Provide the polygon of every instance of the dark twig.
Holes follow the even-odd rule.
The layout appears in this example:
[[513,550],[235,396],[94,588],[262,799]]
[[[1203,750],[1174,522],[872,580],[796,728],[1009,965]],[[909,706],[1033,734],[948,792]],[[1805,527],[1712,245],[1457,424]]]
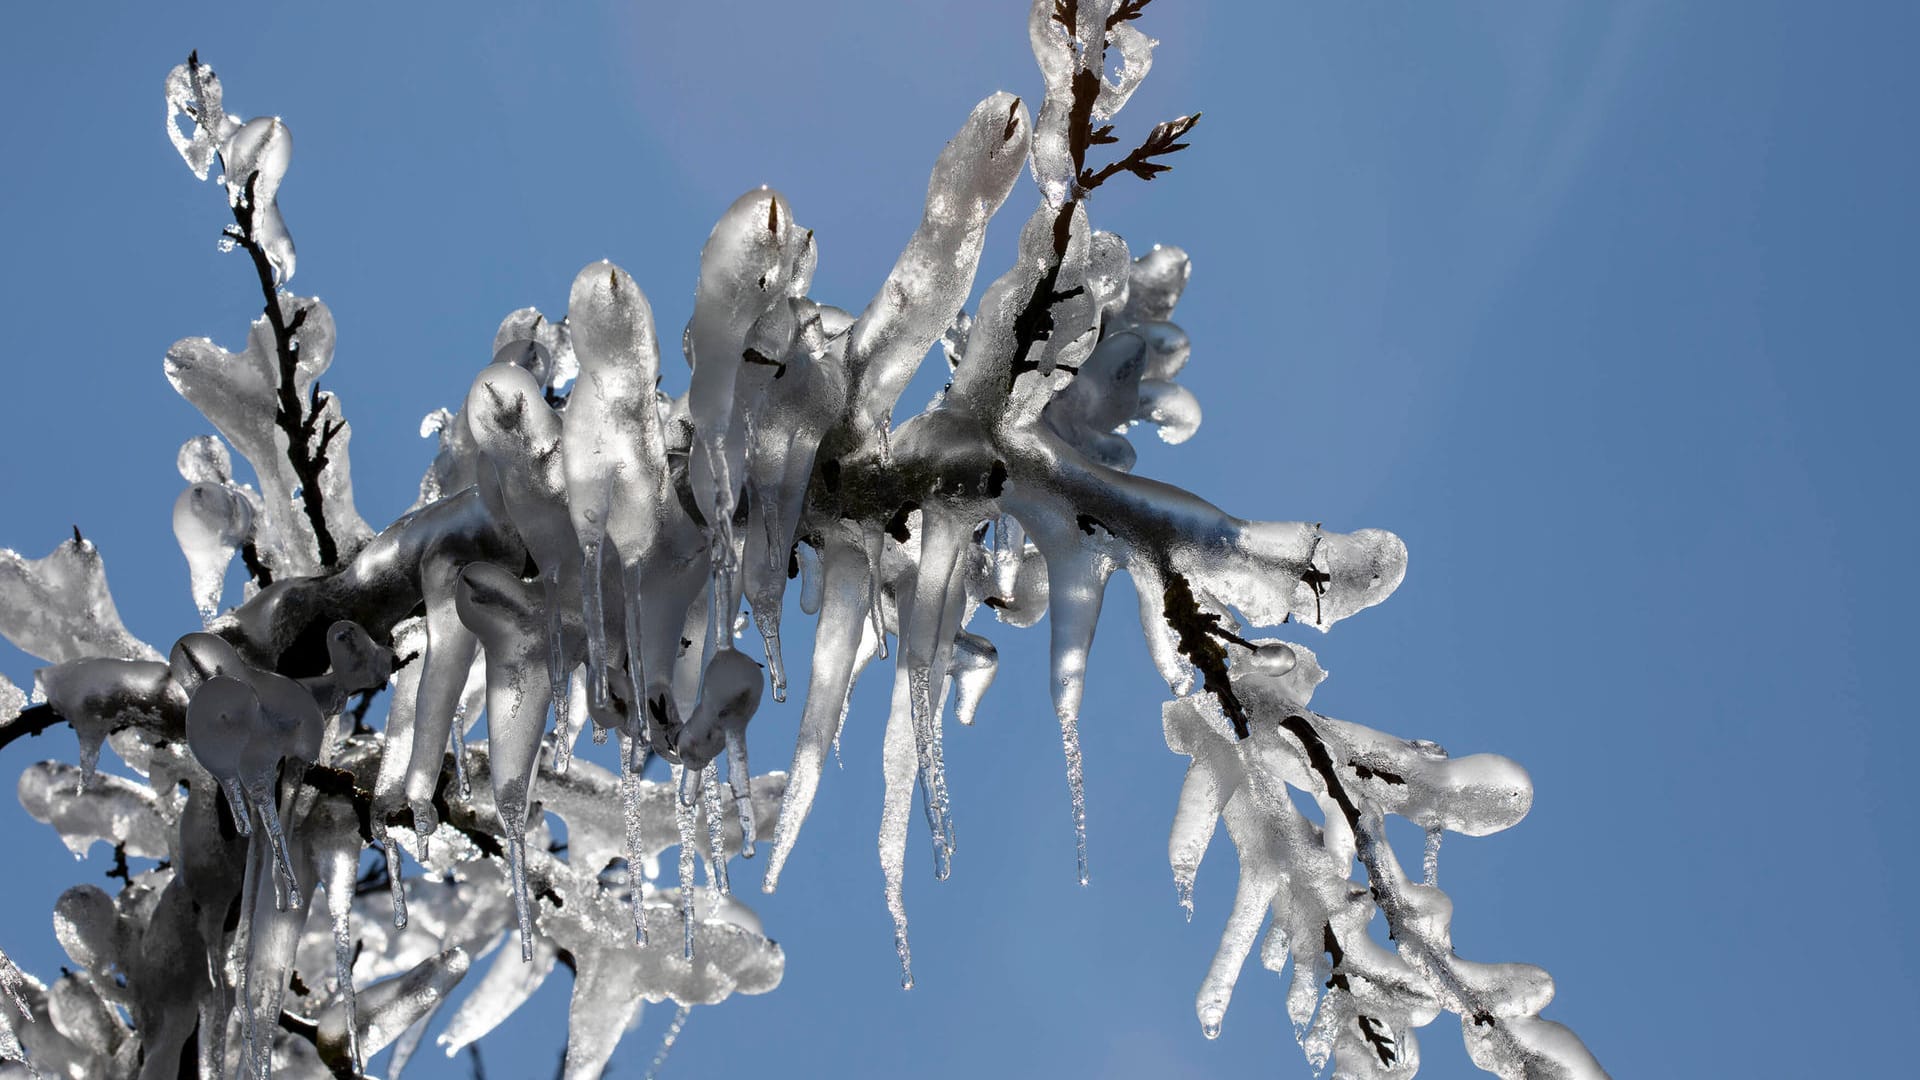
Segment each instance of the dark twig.
[[[1144,141],[1125,158],[1107,165],[1096,172],[1086,168],[1079,170],[1078,182],[1082,191],[1091,191],[1116,174],[1125,171],[1149,181],[1160,173],[1170,170],[1171,166],[1152,160],[1184,150],[1190,144],[1178,141],[1197,124],[1201,114],[1197,112],[1191,115],[1178,117],[1155,126]],[[1099,134],[1105,136],[1105,141],[1112,141],[1110,124],[1102,128]]]
[[320,476],[328,464],[327,449],[341,421],[329,422],[315,450],[314,437],[325,403],[316,386],[311,397],[311,409],[304,408],[294,387],[299,357],[297,335],[306,318],[306,308],[298,309],[289,320],[283,312],[271,262],[254,232],[256,172],[247,178],[242,198],[232,207],[237,225],[224,231],[250,257],[265,301],[264,312],[272,332],[279,369],[278,398],[274,421],[287,437],[287,456],[301,490],[302,505],[315,535],[320,561],[327,570],[337,567],[339,550],[326,522]]
[[0,725],[0,750],[21,737],[37,737],[45,731],[64,722],[64,718],[60,716],[47,704],[27,706],[14,718]]

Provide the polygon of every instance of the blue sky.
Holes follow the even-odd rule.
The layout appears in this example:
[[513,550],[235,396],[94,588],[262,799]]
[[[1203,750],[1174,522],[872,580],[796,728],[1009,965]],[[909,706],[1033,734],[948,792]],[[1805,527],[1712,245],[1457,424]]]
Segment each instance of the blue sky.
[[[1141,471],[1182,484],[1245,516],[1394,528],[1412,550],[1407,581],[1388,603],[1307,641],[1333,675],[1316,707],[1390,732],[1513,756],[1533,773],[1535,810],[1509,834],[1448,841],[1441,860],[1463,956],[1544,964],[1560,987],[1554,1006],[1617,1077],[1891,1075],[1906,1067],[1917,945],[1908,923],[1915,712],[1901,672],[1911,648],[1915,356],[1916,8],[1899,4],[1229,4],[1159,0],[1142,25],[1165,44],[1121,131],[1201,108],[1206,115],[1169,176],[1101,189],[1092,217],[1134,244],[1182,244],[1196,267],[1181,309],[1206,425],[1182,448],[1141,441]],[[822,247],[815,297],[861,306],[918,220],[927,167],[974,101],[1001,87],[1038,99],[1020,3],[950,1],[908,5],[579,5],[537,13],[478,5],[41,6],[9,14],[13,155],[0,180],[0,287],[17,390],[0,398],[0,543],[39,556],[77,525],[100,545],[129,627],[161,645],[196,624],[169,524],[178,444],[207,427],[164,383],[161,355],[184,335],[237,346],[258,303],[244,262],[215,252],[222,197],[190,177],[162,135],[161,77],[193,47],[222,73],[230,110],[286,117],[296,150],[280,199],[301,252],[296,288],[327,299],[341,327],[330,387],[345,399],[363,514],[385,522],[409,503],[431,447],[414,437],[422,414],[459,401],[503,313],[530,303],[558,315],[574,270],[604,256],[632,271],[669,327],[689,313],[700,244],[719,211],[748,186],[779,186]],[[1248,970],[1217,1042],[1202,1040],[1191,1004],[1232,896],[1232,850],[1222,842],[1203,871],[1191,926],[1175,907],[1164,846],[1182,763],[1161,746],[1155,680],[1121,580],[1095,647],[1085,717],[1093,886],[1074,885],[1072,835],[1038,636],[997,627],[1004,664],[977,729],[953,733],[948,751],[961,844],[951,881],[933,883],[916,839],[907,881],[919,985],[899,991],[874,846],[884,678],[856,693],[843,772],[831,773],[778,894],[757,905],[790,960],[781,990],[694,1014],[666,1075],[787,1066],[802,1075],[1306,1076],[1273,977]],[[0,947],[44,977],[57,971],[50,905],[85,869],[11,803],[0,811],[10,883],[0,901]],[[560,1049],[566,981],[559,977],[485,1053],[491,1077],[547,1075]],[[1445,1019],[1422,1032],[1426,1077],[1473,1076]],[[799,694],[754,725],[760,767],[785,760]],[[657,1009],[629,1039],[614,1076],[641,1076],[668,1017]],[[1032,189],[1018,189],[982,266],[997,274]],[[73,747],[57,735],[8,748],[5,771]],[[33,661],[0,646],[0,670],[25,683]],[[426,1052],[409,1076],[466,1075]]]

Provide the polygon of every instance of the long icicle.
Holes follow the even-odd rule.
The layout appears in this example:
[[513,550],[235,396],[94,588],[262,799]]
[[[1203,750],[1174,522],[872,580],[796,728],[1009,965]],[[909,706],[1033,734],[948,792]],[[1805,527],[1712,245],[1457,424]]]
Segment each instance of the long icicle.
[[648,939],[645,914],[640,801],[640,768],[636,765],[644,763],[644,744],[636,737],[617,744],[621,767],[620,778],[623,804],[628,883],[633,920],[635,944],[645,947]]
[[572,741],[570,729],[570,677],[564,649],[563,620],[561,609],[561,586],[557,568],[544,576],[544,601],[548,619],[548,678],[555,739],[552,769],[558,775],[566,775],[572,759]]
[[524,825],[508,838],[508,850],[510,874],[519,932],[522,962],[531,962],[533,956],[531,910],[527,876]]
[[396,929],[404,929],[407,924],[407,913],[402,862],[398,841],[389,836],[382,841],[388,875],[393,911],[393,924]]
[[756,855],[757,827],[752,799],[751,776],[744,731],[732,727],[725,732],[728,763],[728,780],[742,832],[741,853],[744,858],[752,858]]
[[694,868],[697,843],[695,813],[689,786],[696,781],[698,774],[686,768],[684,764],[677,763],[672,766],[672,778],[675,788],[674,800],[679,834],[679,888],[684,937],[684,958],[691,960],[694,954],[695,914],[694,895]]
[[718,765],[716,761],[706,764],[700,774],[701,797],[707,821],[709,850],[708,869],[708,881],[720,895],[730,895],[730,889],[724,845],[725,839],[725,817],[723,811]]

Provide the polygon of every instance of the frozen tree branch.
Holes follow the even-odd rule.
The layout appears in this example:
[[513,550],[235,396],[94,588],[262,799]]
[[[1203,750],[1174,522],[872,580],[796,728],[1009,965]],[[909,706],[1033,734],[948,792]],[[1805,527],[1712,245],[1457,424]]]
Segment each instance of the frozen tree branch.
[[[1241,869],[1226,929],[1195,1002],[1203,1034],[1214,1037],[1263,923],[1262,965],[1291,975],[1287,1009],[1309,1063],[1344,1077],[1408,1078],[1420,1065],[1416,1029],[1454,1013],[1474,1062],[1505,1078],[1604,1076],[1572,1032],[1542,1017],[1553,983],[1538,967],[1466,961],[1453,950],[1450,900],[1436,885],[1439,835],[1510,828],[1531,806],[1531,781],[1514,762],[1400,739],[1307,708],[1323,673],[1310,649],[1251,629],[1297,622],[1323,631],[1394,592],[1408,555],[1393,533],[1241,519],[1178,487],[1133,474],[1136,424],[1179,443],[1200,424],[1199,403],[1176,381],[1191,347],[1172,317],[1190,268],[1177,247],[1139,254],[1091,220],[1091,194],[1123,173],[1153,180],[1200,114],[1161,123],[1128,155],[1089,165],[1152,62],[1142,0],[1035,0],[1027,31],[1046,86],[1037,113],[1007,92],[981,100],[934,162],[920,222],[885,280],[858,314],[814,300],[815,238],[778,191],[749,190],[726,210],[701,251],[683,394],[661,390],[660,336],[641,286],[610,262],[581,269],[560,320],[528,308],[508,315],[468,387],[422,425],[440,441],[414,509],[376,534],[353,510],[345,419],[317,381],[332,361],[333,317],[319,301],[289,294],[294,248],[276,200],[292,144],[282,121],[230,116],[218,78],[195,54],[166,77],[170,139],[200,178],[218,161],[233,217],[223,236],[250,257],[265,305],[241,353],[189,338],[167,352],[167,376],[219,431],[183,446],[174,523],[202,624],[163,652],[131,637],[115,612],[98,552],[78,534],[39,561],[0,551],[0,633],[51,665],[36,673],[34,701],[0,681],[0,749],[64,722],[80,737],[80,764],[31,766],[21,799],[73,848],[112,844],[120,893],[77,885],[56,906],[56,930],[75,967],[49,988],[0,959],[0,1058],[87,1077],[356,1076],[386,1047],[396,1077],[442,1011],[444,1051],[470,1050],[560,967],[574,978],[562,1077],[600,1076],[643,1002],[676,1002],[669,1047],[693,1008],[777,986],[785,957],[732,887],[728,865],[771,837],[764,891],[778,887],[842,730],[854,681],[879,658],[893,661],[879,853],[903,985],[914,982],[903,868],[917,794],[938,879],[953,869],[955,816],[943,751],[948,716],[970,725],[998,664],[995,644],[967,627],[983,608],[1016,628],[1047,618],[1051,680],[1082,883],[1090,876],[1078,722],[1095,627],[1113,574],[1132,576],[1148,649],[1172,696],[1161,717],[1169,748],[1190,759],[1168,843],[1177,896],[1190,915],[1199,861],[1224,822]],[[785,700],[781,612],[794,579],[819,625],[791,772],[751,774],[747,739],[765,689]],[[988,226],[1026,168],[1040,189],[1011,264],[966,313]],[[899,397],[936,341],[951,364],[952,382],[927,410],[895,423]],[[1385,832],[1392,813],[1428,832],[1423,881],[1406,877]],[[586,730],[617,747],[617,770],[573,755]],[[224,609],[224,576],[238,554],[253,578],[240,604]],[[96,771],[105,747],[144,781]],[[253,466],[255,486],[234,479],[229,444]],[[734,643],[752,618],[765,663]],[[367,723],[374,694],[392,689],[383,722]],[[507,940],[482,974],[471,963]],[[1393,947],[1367,933],[1377,915]]]

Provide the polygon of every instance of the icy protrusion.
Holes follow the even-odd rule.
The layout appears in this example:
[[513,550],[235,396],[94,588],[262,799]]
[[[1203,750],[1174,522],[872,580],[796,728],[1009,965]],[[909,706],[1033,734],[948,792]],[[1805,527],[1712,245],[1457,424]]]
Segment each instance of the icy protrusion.
[[93,543],[76,532],[72,538],[64,540],[42,559],[27,559],[11,549],[0,549],[0,634],[24,652],[55,664],[86,657],[107,657],[132,660],[160,660],[159,652],[131,635],[124,626],[111,597],[100,553]]
[[[564,415],[563,440],[569,514],[582,546],[585,579],[582,590],[588,637],[588,694],[597,708],[605,705],[608,648],[603,609],[606,578],[630,584],[648,562],[656,559],[665,516],[669,511],[666,453],[654,396],[659,374],[657,337],[650,305],[629,274],[608,262],[590,264],[575,277],[569,299],[568,324],[580,374]],[[638,686],[646,686],[634,658],[642,655],[638,641],[628,640],[629,678]],[[632,613],[640,594],[629,591],[626,624],[629,639],[637,625]]]
[[115,775],[99,774],[82,789],[79,768],[58,762],[41,762],[28,766],[21,774],[17,787],[19,802],[31,817],[54,828],[69,851],[78,859],[83,859],[97,840],[122,849],[129,856],[156,859],[169,858],[173,816],[150,786]]
[[231,457],[224,443],[214,435],[198,435],[185,441],[176,455],[176,468],[189,484],[211,484],[224,486],[232,483]]
[[[205,181],[216,153],[239,125],[238,119],[226,115],[223,106],[223,88],[212,68],[199,62],[196,55],[187,63],[176,66],[167,75],[164,86],[167,108],[167,132],[170,140],[197,178]],[[175,118],[185,116],[193,125],[191,132],[182,132]]]
[[726,865],[727,861],[724,849],[724,817],[722,811],[718,761],[709,761],[699,773],[699,786],[709,837],[709,856],[707,862],[709,885],[724,896],[731,892]]
[[821,549],[823,602],[814,641],[812,669],[786,790],[762,889],[773,892],[816,794],[829,744],[836,738],[852,683],[862,663],[860,656],[863,636],[870,636],[868,609],[870,578],[866,555],[856,535],[844,527],[828,535]]
[[178,731],[184,718],[186,698],[172,681],[168,666],[157,662],[93,657],[66,661],[35,673],[36,691],[74,730],[79,743],[80,768],[84,784],[92,781],[103,744],[112,732],[125,728],[142,728],[159,735]]
[[228,192],[230,206],[248,211],[248,232],[264,252],[273,269],[276,284],[284,284],[296,271],[294,244],[275,199],[291,158],[291,137],[279,117],[258,117],[238,127],[221,147],[220,155],[225,175],[221,178]]
[[738,599],[732,589],[734,508],[745,473],[744,417],[735,387],[743,365],[759,353],[747,350],[749,332],[761,315],[785,296],[794,267],[790,238],[799,232],[785,198],[764,186],[739,197],[716,223],[702,251],[695,304],[686,339],[692,374],[687,400],[696,438],[687,465],[694,500],[710,529],[718,601]]
[[1098,546],[1107,528],[1089,515],[1078,515],[1070,533],[1057,522],[1048,522],[1040,543],[1048,562],[1051,682],[1050,688],[1061,735],[1074,826],[1077,876],[1082,886],[1089,882],[1084,781],[1078,726],[1089,655],[1107,584],[1115,564]]
[[980,102],[941,153],[931,172],[923,218],[886,280],[849,332],[845,364],[854,381],[849,407],[856,434],[864,441],[885,430],[901,393],[930,348],[952,324],[972,287],[989,220],[1009,195],[1024,162],[1033,125],[1022,101],[1001,91]]
[[341,1002],[329,1008],[319,1017],[317,1046],[324,1052],[342,1053],[356,1035],[363,1054],[370,1058],[398,1039],[412,1024],[440,1007],[467,972],[470,962],[468,951],[456,946],[424,959],[407,972],[366,987],[359,995],[357,1017],[351,1016]]
[[880,861],[885,883],[885,900],[893,921],[895,944],[901,967],[902,988],[911,988],[913,984],[907,914],[904,903],[905,854],[916,766],[916,754],[908,679],[896,677],[883,740],[882,759],[885,784],[878,844]]
[[698,702],[675,747],[681,759],[697,770],[724,753],[730,735],[739,734],[743,739],[745,730],[758,708],[765,681],[760,665],[737,649],[725,648],[715,653],[707,665],[700,683]]
[[997,672],[998,652],[991,640],[962,630],[955,639],[950,673],[955,689],[955,716],[962,726],[971,726],[975,721],[979,704],[990,687]]
[[526,870],[525,839],[533,796],[532,791],[549,702],[544,674],[546,613],[536,598],[535,587],[494,564],[473,563],[461,572],[457,600],[460,620],[479,637],[485,648],[486,664],[489,763],[496,814],[506,837],[523,960],[532,957],[532,920]]
[[616,748],[620,758],[620,776],[623,825],[627,874],[626,878],[632,912],[634,940],[637,945],[646,946],[648,937],[644,902],[645,865],[640,800],[640,773],[638,756],[645,753],[643,744],[637,735]]
[[557,952],[551,940],[536,938],[532,962],[525,962],[508,950],[501,950],[484,976],[463,1001],[437,1040],[450,1058],[491,1031],[521,1006],[543,983],[556,964]]
[[[312,526],[295,495],[300,483],[287,457],[287,434],[276,421],[281,406],[279,356],[270,321],[263,315],[252,321],[245,350],[232,354],[204,337],[179,340],[166,352],[165,373],[178,393],[192,403],[254,468],[259,481],[262,514],[256,524],[256,545],[278,577],[314,574],[321,570]],[[283,324],[297,327],[291,336],[297,353],[292,392],[303,403],[316,396],[312,384],[331,366],[336,327],[328,307],[320,300],[281,293],[277,299]],[[326,522],[344,557],[351,556],[373,533],[353,507],[345,440],[350,437],[343,425],[328,445],[327,464],[321,473]],[[321,392],[317,396],[322,416],[315,423],[340,424],[337,398]]]
[[726,733],[729,789],[733,798],[742,833],[742,856],[750,859],[756,854],[757,826],[752,803],[752,785],[748,755],[743,728],[729,728]]
[[679,892],[684,941],[684,956],[688,961],[694,959],[694,871],[696,855],[696,813],[687,787],[699,773],[683,763],[674,763],[670,769],[676,796],[674,800],[679,839],[678,864]]

